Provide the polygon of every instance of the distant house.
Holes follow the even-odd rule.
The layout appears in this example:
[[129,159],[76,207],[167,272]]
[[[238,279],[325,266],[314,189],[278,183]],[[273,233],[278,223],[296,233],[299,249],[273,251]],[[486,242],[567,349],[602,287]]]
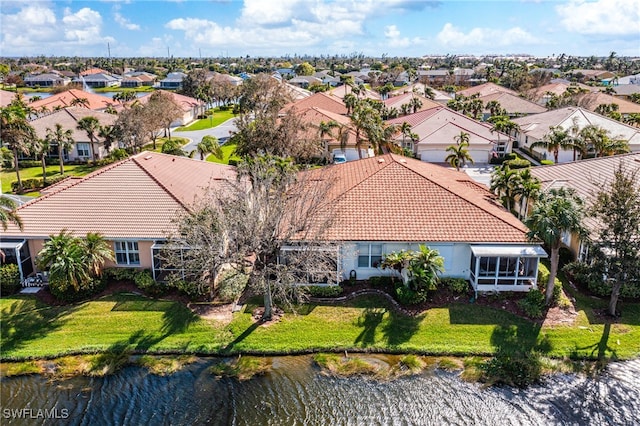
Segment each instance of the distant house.
[[34,111],[39,112],[42,110],[51,111],[76,105],[96,111],[102,111],[116,104],[111,98],[93,93],[77,89],[72,89],[56,94],[49,97],[28,104]]
[[187,74],[180,72],[173,72],[168,74],[166,78],[160,80],[160,89],[167,90],[176,90],[181,88],[183,80],[187,75]]
[[[640,130],[617,121],[579,107],[567,107],[538,114],[517,118],[513,120],[520,128],[517,137],[519,146],[529,149],[534,142],[541,141],[550,131],[550,127],[561,128],[567,130],[575,125],[580,130],[588,125],[596,125],[608,131],[611,137],[622,139],[628,142],[631,152],[640,152]],[[572,150],[559,150],[558,163],[574,162],[576,153]],[[544,148],[536,148],[531,150],[532,154],[540,159],[553,159]]]
[[14,92],[9,91],[0,89],[0,107],[5,107],[9,105],[15,98],[16,93]]
[[[640,113],[640,104],[601,92],[592,92],[578,96],[578,106],[585,108],[591,111],[596,111],[600,105],[605,105],[616,104],[618,109],[616,110],[623,116],[631,114],[636,114]],[[637,90],[640,92],[640,85]]]
[[[614,173],[621,163],[626,172],[631,173],[635,172],[640,174],[640,152],[620,155],[589,159],[569,163],[535,167],[530,168],[532,175],[539,179],[543,190],[547,190],[555,188],[570,188],[576,191],[577,195],[584,201],[587,207],[592,205],[597,193],[614,180]],[[572,252],[578,260],[586,261],[589,256],[587,242],[582,240],[576,235],[565,234],[562,241]],[[598,222],[592,218],[586,218],[583,222],[589,233],[590,239],[597,239]],[[640,179],[636,184],[640,188]]]
[[121,87],[132,88],[147,86],[153,86],[157,80],[157,76],[153,74],[144,72],[131,72],[124,75],[121,83]]
[[[387,109],[394,109],[401,113],[403,109],[403,105],[408,105],[404,108],[410,108],[412,99],[416,98],[420,101],[421,105],[416,112],[428,109],[435,107],[440,106],[437,102],[418,94],[411,92],[390,97],[384,100],[383,102]],[[413,114],[413,109],[410,109],[409,112]]]
[[[72,150],[63,152],[63,158],[67,161],[83,161],[96,160],[106,157],[109,153],[100,140],[91,140],[85,131],[77,129],[78,122],[83,118],[91,116],[96,118],[102,126],[113,125],[117,119],[116,115],[90,110],[86,108],[76,107],[68,107],[30,121],[30,122],[36,133],[38,139],[44,139],[47,135],[48,129],[55,129],[56,124],[60,124],[64,130],[71,130],[74,143]],[[58,154],[57,147],[55,147],[51,155],[57,158]]]
[[389,124],[401,125],[405,122],[411,126],[411,131],[418,136],[418,140],[413,142],[399,134],[396,138],[397,143],[413,150],[416,156],[425,162],[446,163],[445,158],[450,154],[445,150],[450,146],[456,144],[456,138],[462,132],[469,134],[469,144],[468,151],[475,163],[484,164],[488,163],[492,157],[501,156],[511,151],[512,144],[511,137],[503,133],[491,131],[491,125],[473,119],[443,106],[437,106],[417,113],[388,120]]
[[43,74],[29,75],[23,79],[25,86],[30,87],[46,87],[63,86],[69,84],[71,81],[71,79],[60,75],[55,73],[47,73]]
[[615,73],[608,71],[604,70],[584,69],[577,69],[566,72],[565,75],[570,79],[575,79],[581,82],[591,81],[600,82],[604,80],[612,79],[616,77]]
[[288,80],[288,83],[305,89],[312,85],[322,85],[322,80],[318,78],[311,76],[297,76]]
[[322,92],[318,92],[306,98],[287,104],[280,110],[280,114],[284,114],[294,107],[296,110],[301,111],[311,108],[317,108],[337,114],[343,115],[347,115],[347,109],[342,100],[334,96],[331,96]]
[[[203,114],[206,106],[205,103],[197,99],[170,91],[164,91],[164,93],[170,94],[175,102],[180,105],[183,111],[183,116],[181,117],[171,124],[173,126],[179,126],[184,125],[193,121],[200,115]],[[150,100],[152,93],[148,93],[134,101],[142,104],[146,104]]]
[[640,94],[640,83],[638,84],[633,84],[617,85],[613,87],[614,92],[615,92],[613,96],[617,98],[627,100],[631,100],[631,96],[635,94]]
[[502,94],[506,93],[514,96],[518,96],[518,92],[512,90],[494,83],[490,82],[471,87],[467,89],[456,92],[456,96],[461,96],[470,97],[476,95],[480,97],[486,97],[484,96],[494,95],[497,93]]
[[113,75],[105,72],[106,73],[94,73],[86,75],[82,75],[77,79],[75,81],[92,88],[119,87],[121,83],[121,77]]
[[420,69],[417,73],[419,81],[426,84],[462,84],[466,83],[470,80],[474,73],[474,69],[456,68],[452,70],[446,69],[437,69],[433,70],[429,69]]
[[[520,97],[507,92],[496,92],[478,98],[484,103],[485,107],[491,102],[498,102],[501,108],[506,111],[506,115],[510,117],[515,117],[545,112],[547,109],[540,105]],[[489,109],[485,109],[484,116],[485,121],[490,115]]]

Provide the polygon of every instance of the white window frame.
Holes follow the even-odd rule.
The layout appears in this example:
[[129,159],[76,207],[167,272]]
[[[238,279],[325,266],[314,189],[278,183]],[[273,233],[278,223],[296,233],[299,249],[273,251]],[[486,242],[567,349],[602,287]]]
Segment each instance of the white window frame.
[[[90,157],[90,144],[85,142],[80,142],[76,143],[76,148],[78,155],[78,157]],[[86,150],[83,148],[86,147]]]
[[[384,250],[383,244],[379,243],[358,243],[357,246],[357,264],[356,262],[358,268],[378,268],[384,257]],[[365,255],[368,259],[367,266],[360,266],[360,257]],[[373,256],[381,258],[377,261],[378,265],[374,266],[372,260]],[[380,247],[379,254],[377,253],[373,254],[373,247]],[[366,251],[360,251],[365,245],[366,247]]]
[[[141,264],[140,259],[140,253],[139,246],[137,241],[127,240],[114,240],[114,252],[116,260],[116,264],[119,265],[129,266],[131,265],[138,266]],[[118,258],[118,254],[122,255],[126,258],[126,262],[121,262]],[[134,260],[132,260],[132,256],[137,256],[137,262]],[[135,245],[135,248],[130,248],[130,244]]]

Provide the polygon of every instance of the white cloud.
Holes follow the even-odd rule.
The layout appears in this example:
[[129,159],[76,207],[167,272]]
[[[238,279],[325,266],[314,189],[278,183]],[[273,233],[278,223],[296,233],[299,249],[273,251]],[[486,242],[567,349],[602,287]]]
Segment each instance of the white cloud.
[[526,31],[518,27],[514,27],[506,30],[487,28],[474,28],[467,33],[455,27],[450,23],[446,23],[442,29],[437,35],[437,39],[444,47],[455,48],[479,47],[489,49],[493,47],[517,46],[538,44],[543,43],[534,36]]
[[640,28],[640,5],[637,0],[599,0],[595,2],[587,2],[583,0],[573,0],[569,3],[556,6],[556,10],[561,19],[560,22],[565,29],[572,32],[591,35],[638,35]]
[[120,13],[121,7],[118,3],[113,7],[114,15],[114,21],[119,24],[122,28],[133,31],[138,31],[142,28],[137,24],[133,23],[128,19],[126,18]]
[[384,33],[385,37],[393,39],[397,39],[400,35],[400,31],[398,30],[396,25],[390,25],[385,27],[385,31]]

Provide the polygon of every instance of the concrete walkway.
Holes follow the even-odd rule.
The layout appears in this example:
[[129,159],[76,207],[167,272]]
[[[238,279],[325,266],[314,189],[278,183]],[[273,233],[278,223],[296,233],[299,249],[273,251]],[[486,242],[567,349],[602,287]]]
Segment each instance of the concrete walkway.
[[[215,127],[207,129],[194,131],[182,131],[172,130],[172,135],[189,139],[189,143],[182,148],[185,152],[189,153],[196,150],[197,144],[201,142],[202,138],[207,135],[214,136],[218,139],[220,144],[222,145],[229,139],[231,132],[236,131],[235,118],[232,118]],[[193,158],[199,158],[197,155]]]

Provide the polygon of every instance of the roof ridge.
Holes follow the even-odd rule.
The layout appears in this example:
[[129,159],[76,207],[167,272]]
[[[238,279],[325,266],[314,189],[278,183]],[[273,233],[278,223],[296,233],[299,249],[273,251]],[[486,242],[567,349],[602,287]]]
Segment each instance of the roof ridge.
[[[33,205],[40,201],[47,199],[61,192],[70,188],[74,187],[82,182],[94,177],[100,175],[121,165],[132,159],[132,157],[128,157],[128,158],[112,163],[90,173],[84,176],[77,179],[77,181],[70,185],[56,189],[50,193],[43,195],[20,206],[15,210],[19,210],[27,206]],[[68,176],[65,180],[73,176]]]
[[384,162],[384,165],[377,170],[373,171],[371,174],[367,175],[365,179],[359,180],[356,184],[352,185],[347,188],[334,198],[334,201],[344,196],[348,192],[359,186],[366,180],[377,174],[379,172],[385,169],[393,162],[382,161],[381,163],[380,159],[385,159],[382,157],[387,157],[393,154],[385,154],[380,156],[369,157],[365,159],[358,160],[351,164],[357,164],[357,161],[365,160],[366,161],[373,159],[375,159],[379,165]]
[[[395,159],[395,154],[390,154],[394,160],[402,166],[426,179],[467,203],[471,204],[480,209],[511,227],[519,231],[523,231],[499,216],[498,216],[473,200],[473,196],[469,198],[461,196],[458,191],[454,192],[450,188],[410,167],[409,168],[408,162],[401,162]],[[473,191],[472,194],[479,195],[475,189],[461,188],[461,192],[465,190]],[[502,206],[495,204],[497,208],[501,209],[507,214],[512,215],[508,212]],[[456,171],[456,173],[464,173],[467,179],[464,179],[467,181],[472,179],[465,173]],[[487,189],[485,189],[487,195],[493,194]],[[456,180],[459,184],[462,181]],[[426,162],[424,164],[432,164]],[[523,224],[522,224],[525,228],[527,227]],[[518,219],[514,217],[514,219]]]

